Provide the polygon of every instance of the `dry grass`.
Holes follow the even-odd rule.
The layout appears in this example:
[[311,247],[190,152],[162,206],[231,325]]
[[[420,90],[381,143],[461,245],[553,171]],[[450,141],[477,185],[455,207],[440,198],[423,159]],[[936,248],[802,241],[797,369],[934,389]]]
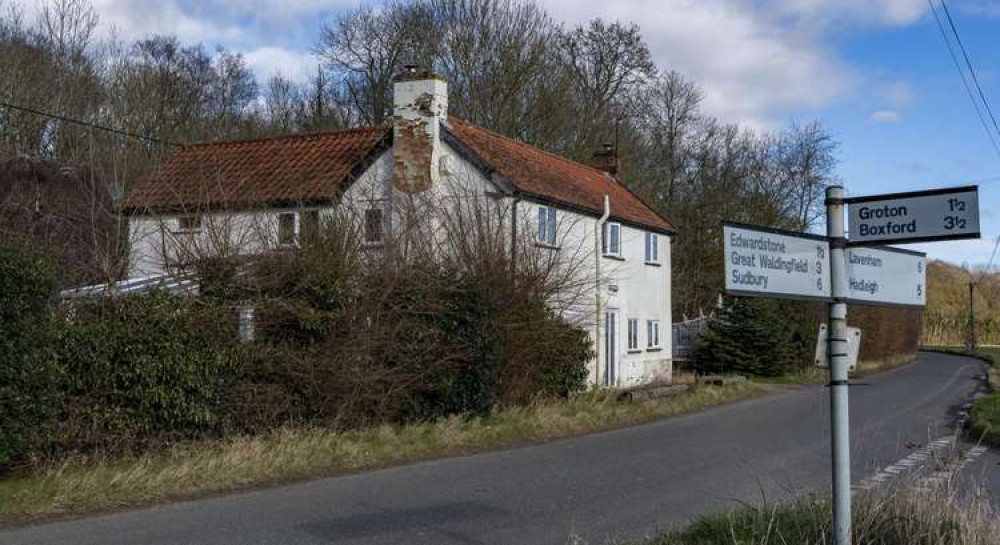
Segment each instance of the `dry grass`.
[[[1000,514],[981,490],[962,490],[954,479],[932,490],[920,488],[919,476],[926,475],[926,469],[891,486],[855,496],[853,515],[854,544],[859,545],[995,545],[1000,539]],[[766,505],[703,517],[684,531],[661,535],[645,545],[825,545],[830,543],[831,509],[829,500],[824,497],[805,497],[784,505]]]
[[[775,377],[770,377],[755,379],[760,381],[775,384],[820,384],[829,381],[829,369],[810,365],[795,372]],[[855,372],[851,372],[852,377],[863,377],[885,372],[898,368],[915,361],[917,354],[908,354],[885,359],[860,361]]]
[[499,411],[487,418],[452,418],[431,423],[402,426],[386,426],[358,431],[336,433],[322,429],[292,429],[257,437],[241,437],[218,442],[185,445],[137,458],[63,462],[34,474],[0,481],[0,522],[21,522],[56,515],[114,509],[309,478],[347,473],[426,458],[454,455],[477,450],[548,440],[636,424],[764,394],[764,389],[752,384],[743,386],[700,387],[666,398],[634,403],[617,403],[611,396],[596,392],[567,402],[538,404],[530,407]]
[[898,355],[883,359],[862,361],[859,362],[856,370],[853,374],[856,376],[866,376],[881,373],[895,369],[911,363],[917,359],[917,353],[910,354]]

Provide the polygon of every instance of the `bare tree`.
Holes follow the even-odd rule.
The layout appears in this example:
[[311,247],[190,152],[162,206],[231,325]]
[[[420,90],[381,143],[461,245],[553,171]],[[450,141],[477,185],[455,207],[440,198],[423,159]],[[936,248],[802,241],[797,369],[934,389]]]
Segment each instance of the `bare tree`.
[[364,6],[340,16],[332,23],[323,26],[317,52],[335,75],[342,78],[351,101],[365,123],[381,124],[391,108],[391,95],[393,78],[405,64],[423,64],[429,67],[433,62],[433,42],[431,30],[436,27],[427,6],[421,3],[407,3],[392,1],[379,8]]

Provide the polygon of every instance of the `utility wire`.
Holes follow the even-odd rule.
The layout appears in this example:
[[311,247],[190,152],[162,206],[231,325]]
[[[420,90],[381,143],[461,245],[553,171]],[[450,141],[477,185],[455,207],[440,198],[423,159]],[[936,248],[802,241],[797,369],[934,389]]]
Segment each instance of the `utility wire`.
[[1000,135],[1000,128],[987,100],[983,92],[976,73],[950,12],[945,0],[940,0],[951,29],[959,46],[975,86],[996,131]]
[[984,275],[989,271],[992,266],[994,259],[996,256],[998,248],[1000,248],[1000,236],[998,236],[993,250],[989,261],[986,268],[984,269],[983,274]]
[[183,144],[171,141],[138,134],[110,127],[100,125],[46,112],[23,106],[16,105],[4,102],[0,102],[0,107],[4,107],[9,109],[41,116],[73,124],[116,134],[127,137],[146,141],[159,144],[164,144],[177,147],[183,147]]
[[980,121],[989,138],[996,153],[1000,156],[1000,146],[998,146],[996,138],[986,121],[981,108],[972,91],[971,87],[958,59],[947,33],[942,20],[932,0],[928,0],[939,29],[955,66],[959,73],[970,100],[971,100]]

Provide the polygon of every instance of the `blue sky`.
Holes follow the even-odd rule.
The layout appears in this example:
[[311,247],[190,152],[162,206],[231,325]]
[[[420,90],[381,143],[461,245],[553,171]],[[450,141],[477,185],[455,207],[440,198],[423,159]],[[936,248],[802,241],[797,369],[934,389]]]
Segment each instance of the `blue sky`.
[[[1000,229],[1000,156],[993,150],[961,82],[925,0],[538,0],[556,19],[570,25],[598,17],[638,23],[660,68],[678,70],[701,85],[706,94],[705,109],[711,114],[762,130],[778,128],[792,121],[822,120],[841,144],[839,174],[849,194],[857,195],[931,188],[989,180],[981,186],[982,240],[919,245],[928,255],[959,263],[986,263]],[[323,21],[362,3],[358,0],[92,0],[101,17],[100,35],[132,39],[155,33],[177,34],[184,42],[223,46],[244,53],[261,79],[276,72],[298,79],[315,70],[317,61],[311,52]],[[1000,0],[947,0],[989,99],[1000,116]],[[8,0],[20,4],[30,16],[41,1]]]

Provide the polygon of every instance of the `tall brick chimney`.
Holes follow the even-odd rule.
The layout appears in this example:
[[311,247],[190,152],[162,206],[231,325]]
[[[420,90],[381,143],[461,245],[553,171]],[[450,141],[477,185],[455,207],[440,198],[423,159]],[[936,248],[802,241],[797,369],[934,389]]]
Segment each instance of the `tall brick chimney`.
[[433,166],[439,163],[441,125],[447,123],[448,107],[447,84],[444,79],[430,71],[413,66],[408,66],[394,79],[393,110],[393,186],[398,190],[410,193],[426,192],[432,185],[435,172]]

